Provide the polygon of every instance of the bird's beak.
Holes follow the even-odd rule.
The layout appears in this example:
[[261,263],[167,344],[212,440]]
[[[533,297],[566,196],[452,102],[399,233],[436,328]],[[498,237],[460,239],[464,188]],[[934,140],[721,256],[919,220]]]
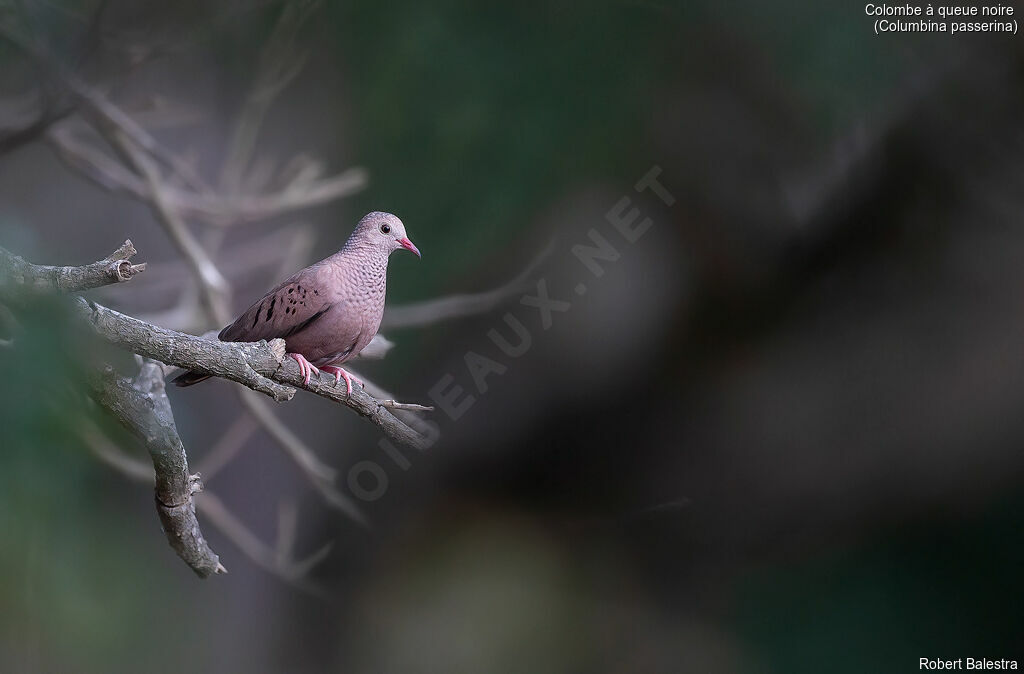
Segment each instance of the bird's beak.
[[420,258],[422,257],[420,252],[418,248],[414,245],[408,237],[404,237],[396,241],[405,249],[410,251]]

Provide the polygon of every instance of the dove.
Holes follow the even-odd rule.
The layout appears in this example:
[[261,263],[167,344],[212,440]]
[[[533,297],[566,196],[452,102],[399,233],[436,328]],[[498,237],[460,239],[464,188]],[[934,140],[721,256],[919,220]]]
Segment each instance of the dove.
[[[307,387],[312,373],[326,372],[335,376],[335,386],[344,378],[347,394],[352,395],[352,382],[363,383],[339,366],[357,355],[377,334],[384,311],[388,260],[392,252],[403,248],[421,258],[421,253],[408,237],[403,223],[397,216],[384,212],[371,212],[361,219],[344,245],[337,253],[296,273],[268,292],[218,334],[220,341],[250,342],[280,338],[286,341],[286,356],[296,360]],[[206,379],[211,375],[189,371],[173,380],[177,386],[189,386]]]

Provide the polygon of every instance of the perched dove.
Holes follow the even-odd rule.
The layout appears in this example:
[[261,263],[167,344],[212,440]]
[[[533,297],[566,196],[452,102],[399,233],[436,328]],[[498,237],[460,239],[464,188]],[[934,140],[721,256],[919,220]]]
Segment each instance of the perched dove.
[[[358,354],[375,336],[382,318],[385,301],[387,264],[391,252],[403,248],[420,256],[420,252],[407,236],[402,220],[390,213],[372,212],[361,219],[351,235],[339,252],[296,273],[265,295],[217,335],[221,341],[250,342],[280,338],[285,339],[287,354],[298,363],[307,386],[312,372],[324,371],[335,375],[335,385],[344,378],[348,395],[352,393],[352,380],[362,383],[339,366]],[[173,381],[179,386],[192,385],[210,376],[195,372],[185,372]]]

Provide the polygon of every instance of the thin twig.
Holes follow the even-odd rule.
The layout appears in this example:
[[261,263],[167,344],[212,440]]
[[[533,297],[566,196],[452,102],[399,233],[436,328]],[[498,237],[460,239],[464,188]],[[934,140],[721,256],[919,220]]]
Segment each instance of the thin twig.
[[[368,176],[365,169],[357,167],[348,169],[336,175],[295,184],[291,183],[275,192],[231,195],[197,193],[169,185],[164,188],[168,205],[183,217],[196,220],[210,226],[225,227],[238,224],[259,222],[292,212],[317,206],[350,196],[364,190],[368,183]],[[47,136],[58,155],[80,174],[105,189],[118,193],[127,194],[144,201],[148,199],[148,192],[145,182],[102,151],[78,140],[64,128],[53,127]]]
[[122,129],[113,129],[108,134],[109,139],[125,156],[135,169],[145,180],[149,194],[149,202],[157,218],[200,282],[200,288],[205,307],[212,322],[223,325],[229,320],[228,305],[230,287],[210,257],[189,230],[185,223],[169,203],[157,166],[141,151],[135,146]]
[[140,482],[151,483],[155,482],[155,473],[152,463],[131,456],[116,447],[112,441],[92,422],[84,418],[79,421],[79,433],[91,451],[105,463],[113,467],[125,475]]
[[296,50],[296,43],[300,29],[320,3],[303,0],[295,0],[285,5],[271,34],[262,47],[254,77],[247,96],[234,124],[220,176],[220,184],[227,193],[234,194],[239,192],[254,151],[258,134],[266,114],[275,99],[300,72],[305,63],[307,54]]
[[225,466],[243,449],[256,430],[256,426],[248,414],[242,413],[198,463],[197,470],[207,482]]
[[357,523],[368,528],[368,521],[355,502],[340,492],[335,485],[336,471],[318,458],[313,451],[278,418],[263,400],[245,389],[239,389],[240,402],[249,410],[255,420],[296,464],[328,505],[340,511]]
[[[315,241],[315,236],[310,225],[297,224],[287,228],[275,228],[262,235],[255,233],[233,242],[230,248],[220,252],[215,263],[225,277],[231,278],[247,275],[257,276],[268,270],[274,269],[271,281],[277,281],[305,265],[310,251]],[[135,281],[131,293],[125,293],[123,298],[128,299],[135,294],[144,294],[182,287],[182,264],[177,258],[164,261],[152,261],[146,270],[146,274]],[[209,230],[218,233],[223,230]]]
[[429,412],[434,411],[434,407],[411,403],[402,403],[391,399],[379,401],[382,406],[389,409],[398,410],[410,411]]
[[283,556],[280,551],[266,545],[241,522],[223,503],[215,494],[207,491],[197,496],[197,504],[203,515],[237,547],[256,564],[293,586],[314,596],[325,597],[324,589],[306,579],[314,567],[326,559],[333,546],[330,542],[305,559],[293,561],[290,552]]
[[55,80],[60,81],[80,103],[106,124],[119,129],[135,143],[155,158],[169,166],[190,188],[199,193],[208,193],[209,189],[193,167],[166,150],[143,128],[95,88],[91,86],[66,67],[38,40],[24,36],[7,27],[0,27],[0,35],[21,49],[49,72]]
[[422,326],[436,323],[446,320],[484,313],[492,309],[508,299],[519,294],[529,287],[535,272],[556,247],[553,239],[530,263],[526,268],[510,281],[490,291],[472,294],[459,294],[421,302],[386,308],[381,325],[381,330]]
[[[423,441],[419,448],[423,449],[428,448],[434,444],[438,437],[439,430],[435,423],[426,420],[416,411],[393,409],[393,414],[400,420],[419,434]],[[384,400],[394,399],[394,395],[389,391],[378,385],[361,373],[358,373],[358,377],[363,381],[364,390],[375,399]],[[347,368],[349,372],[355,374],[351,368]]]

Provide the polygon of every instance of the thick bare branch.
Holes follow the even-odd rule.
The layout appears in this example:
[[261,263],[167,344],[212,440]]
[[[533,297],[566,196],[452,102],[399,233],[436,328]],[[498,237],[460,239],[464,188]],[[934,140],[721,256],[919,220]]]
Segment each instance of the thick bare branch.
[[296,388],[301,388],[347,406],[377,425],[391,440],[410,447],[426,448],[425,438],[393,415],[381,402],[357,387],[349,397],[344,388],[335,386],[333,378],[311,380],[308,386],[304,385],[297,363],[284,357],[284,341],[249,343],[221,342],[160,328],[78,297],[78,307],[83,317],[100,337],[129,351],[169,364],[235,381],[280,401],[292,398]]
[[[244,554],[261,567],[299,589],[318,595],[322,594],[321,589],[305,579],[314,567],[326,559],[332,546],[329,542],[305,559],[293,560],[294,538],[287,529],[293,525],[281,517],[278,544],[274,549],[265,544],[228,510],[221,500],[209,490],[196,494],[195,502],[198,512]],[[86,426],[82,430],[84,439],[95,456],[124,475],[138,482],[151,483],[154,479],[154,471],[152,466],[126,454],[115,446],[104,434],[94,427]]]
[[196,516],[193,495],[201,489],[200,476],[189,474],[186,453],[175,426],[170,404],[165,394],[162,367],[152,361],[145,361],[134,383],[108,370],[92,382],[94,399],[107,410],[127,429],[143,441],[152,459],[155,473],[155,497],[157,510],[169,543],[178,555],[201,577],[227,572],[217,555],[212,551],[202,535]]
[[77,307],[86,321],[101,338],[134,353],[168,364],[199,371],[233,380],[280,401],[289,400],[295,395],[295,389],[269,379],[254,368],[257,364],[263,371],[271,372],[280,367],[284,352],[283,342],[276,351],[266,343],[228,343],[210,340],[162,328],[139,320],[77,297]]
[[129,261],[137,252],[129,239],[104,259],[82,266],[53,266],[32,264],[0,247],[0,293],[7,295],[21,295],[45,292],[59,292],[80,291],[126,281],[146,269],[146,263],[133,264]]

